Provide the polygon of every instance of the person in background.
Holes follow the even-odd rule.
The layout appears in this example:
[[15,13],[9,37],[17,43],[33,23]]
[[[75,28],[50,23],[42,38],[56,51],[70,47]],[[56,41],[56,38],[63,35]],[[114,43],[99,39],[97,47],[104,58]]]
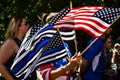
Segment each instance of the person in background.
[[118,76],[117,77],[118,80],[120,78],[119,74],[120,76],[120,44],[118,43],[117,42],[114,46],[114,48],[112,49],[113,55],[112,56],[112,60],[113,70],[114,68]]
[[120,37],[118,37],[116,41],[116,42],[120,44]]
[[41,18],[44,23],[46,23],[51,19],[59,13],[56,12],[53,12],[49,13],[41,13]]
[[48,13],[41,13],[41,19],[45,24],[47,22],[46,19],[48,17]]
[[5,38],[6,36],[6,39],[3,45],[1,46],[0,51],[0,72],[2,76],[2,79],[5,80],[5,79],[8,80],[18,80],[14,78],[16,77],[11,73],[10,68],[13,62],[18,50],[25,35],[29,28],[29,25],[24,17],[18,16],[16,16],[12,18],[9,23],[6,33]]
[[[95,41],[95,43],[83,54],[82,59],[82,63],[80,69],[81,67],[80,72],[80,76],[82,79],[83,80],[103,80],[104,76],[104,41],[105,37],[109,35],[112,29],[110,26],[103,34],[100,38],[97,39],[97,41]],[[92,37],[88,43],[88,46],[93,40],[94,42],[94,37],[93,39]]]
[[112,50],[111,52],[112,48],[112,40],[111,36],[106,36],[104,42],[104,49],[105,61],[105,65],[104,69],[105,67],[104,74],[104,80],[115,80],[117,74],[115,72],[112,68],[111,66],[112,64]]

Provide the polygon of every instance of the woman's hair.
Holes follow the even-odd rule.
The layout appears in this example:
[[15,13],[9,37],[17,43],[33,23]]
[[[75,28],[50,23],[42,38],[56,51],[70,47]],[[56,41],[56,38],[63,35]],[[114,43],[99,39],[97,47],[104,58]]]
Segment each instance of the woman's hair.
[[46,23],[59,13],[55,12],[52,12],[50,13],[41,13],[41,17],[44,23]]
[[44,23],[46,23],[46,18],[48,17],[48,13],[41,13],[41,17]]
[[23,17],[21,16],[15,16],[17,17],[13,17],[10,21],[5,35],[5,39],[7,39],[11,37],[12,38],[13,38],[17,35],[18,31],[18,27],[19,27],[21,22],[22,22]]

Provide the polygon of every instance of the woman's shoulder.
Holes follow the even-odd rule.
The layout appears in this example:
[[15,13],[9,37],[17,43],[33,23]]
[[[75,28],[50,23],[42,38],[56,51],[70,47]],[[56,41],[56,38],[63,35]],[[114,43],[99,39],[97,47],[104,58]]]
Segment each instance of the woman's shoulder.
[[[14,41],[14,40],[10,38],[8,39],[7,39],[1,47],[0,52],[1,55],[4,56],[8,55],[7,56],[9,57],[12,56],[17,49],[17,45]],[[3,54],[4,54],[5,55],[3,55]]]
[[16,44],[13,38],[9,38],[4,42],[3,47],[7,46],[5,47],[8,47],[13,48]]
[[12,44],[16,43],[15,42],[13,38],[8,38],[5,42],[5,43],[9,43],[10,44],[11,43]]

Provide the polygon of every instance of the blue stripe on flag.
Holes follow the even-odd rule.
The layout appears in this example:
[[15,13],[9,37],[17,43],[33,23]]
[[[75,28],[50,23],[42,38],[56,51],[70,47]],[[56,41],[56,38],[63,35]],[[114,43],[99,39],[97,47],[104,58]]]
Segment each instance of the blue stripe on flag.
[[27,64],[28,61],[29,63],[29,61],[33,56],[34,58],[34,54],[35,56],[37,52],[46,44],[51,40],[48,39],[46,39],[40,43],[38,43],[34,50],[32,52],[28,53],[29,54],[25,56],[27,57],[25,57],[19,62],[19,66],[15,65],[17,66],[13,69],[13,73],[14,73],[18,72],[21,68]]
[[38,34],[39,34],[47,30],[53,29],[55,27],[53,26],[47,26],[45,27],[38,32]]

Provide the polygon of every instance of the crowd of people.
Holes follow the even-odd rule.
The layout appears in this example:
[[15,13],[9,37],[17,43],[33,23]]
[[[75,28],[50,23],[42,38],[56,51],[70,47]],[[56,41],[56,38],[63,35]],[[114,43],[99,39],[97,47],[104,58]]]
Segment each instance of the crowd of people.
[[[79,54],[81,53],[71,52],[69,47],[71,47],[69,43],[65,43],[65,47],[68,48],[68,57],[67,57],[56,62],[49,63],[38,67],[38,71],[36,76],[31,76],[31,79],[26,79],[29,80],[37,80],[37,75],[40,80],[118,80],[120,76],[120,42],[119,38],[115,44],[112,44],[112,38],[110,35],[111,30],[112,32],[112,27],[109,27],[104,33],[101,37],[99,37],[91,47],[82,55]],[[0,51],[0,71],[1,77],[0,75],[0,80],[18,80],[15,76],[10,70],[10,68],[12,64],[22,42],[26,34],[30,27],[25,18],[20,16],[16,16],[12,18],[9,24],[8,28],[6,32],[6,39],[3,45],[1,46]],[[42,21],[43,19],[44,23],[48,23],[46,22],[58,13],[52,13],[50,14],[44,14],[42,17]],[[90,38],[86,45],[83,45],[87,47],[91,42],[95,40],[95,38],[91,38],[90,36]],[[78,72],[78,68],[80,67],[80,72]],[[77,43],[81,43],[81,41],[77,40],[79,42]],[[81,45],[82,44],[77,44],[77,45]],[[58,65],[62,65],[63,66],[58,66]]]

